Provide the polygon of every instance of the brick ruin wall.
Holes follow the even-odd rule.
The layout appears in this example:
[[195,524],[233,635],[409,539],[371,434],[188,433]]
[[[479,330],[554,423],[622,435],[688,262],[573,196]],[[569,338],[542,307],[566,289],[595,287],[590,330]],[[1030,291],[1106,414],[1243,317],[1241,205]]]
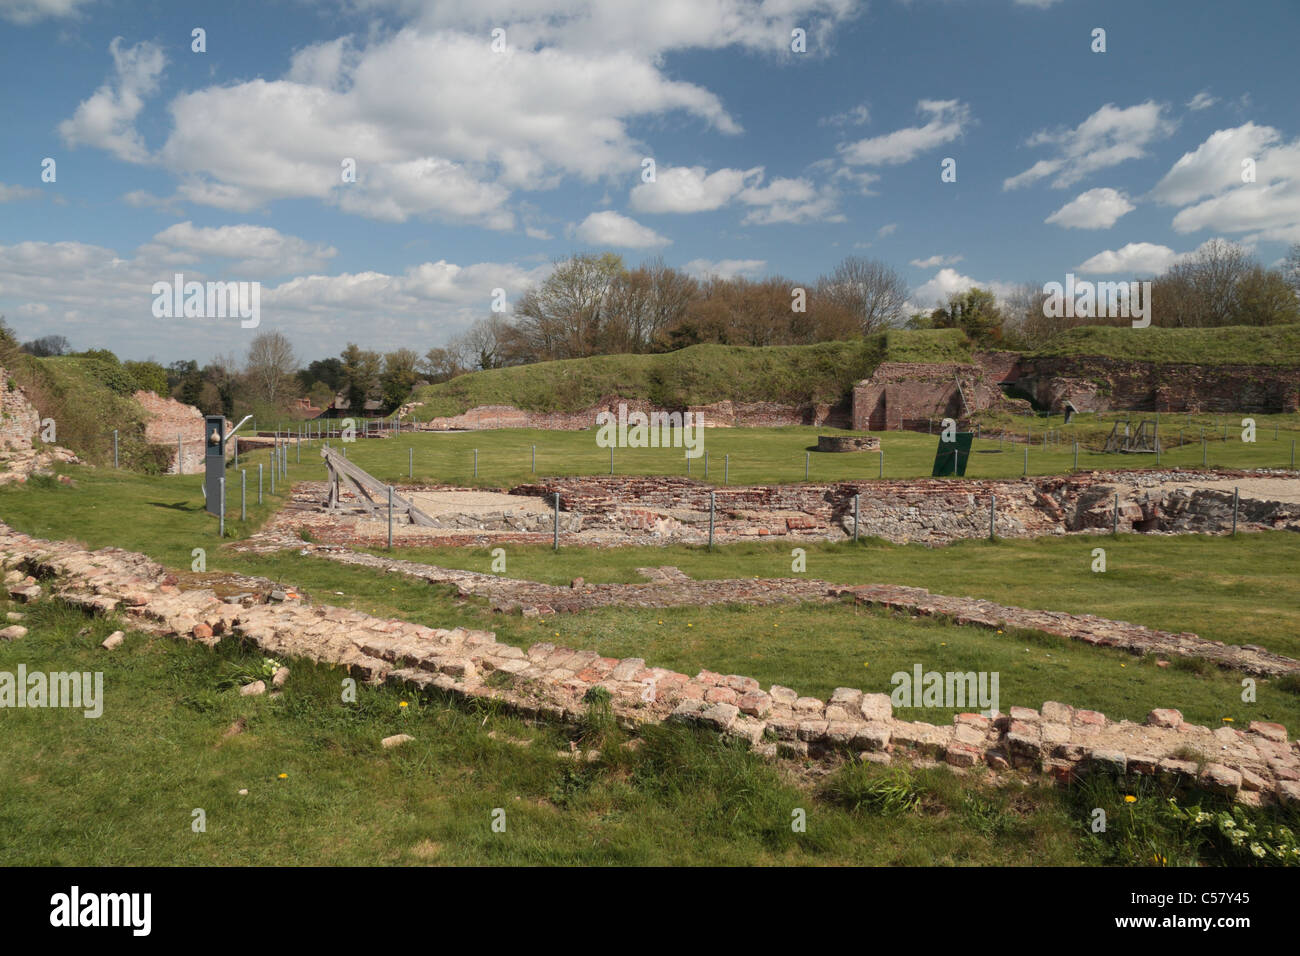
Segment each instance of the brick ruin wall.
[[852,394],[851,427],[857,430],[877,431],[916,428],[921,423],[949,417],[959,420],[967,418],[971,412],[993,409],[1026,412],[1030,410],[1028,401],[1008,398],[1003,392],[1000,383],[1012,372],[1002,353],[988,353],[990,365],[963,363],[918,363],[886,362],[879,365],[870,378],[855,385]]
[[1250,365],[1201,365],[1123,361],[1092,357],[1026,358],[1020,362],[1018,390],[1031,394],[1038,405],[1059,413],[1068,399],[1079,411],[1103,411],[1118,409],[1182,412],[1292,412],[1300,410],[1300,368]]
[[[550,498],[558,491],[562,510],[582,514],[584,531],[611,530],[669,540],[695,541],[707,534],[711,493],[715,504],[714,531],[719,540],[786,536],[834,539],[854,534],[854,497],[858,496],[859,534],[901,542],[944,543],[955,539],[987,537],[991,509],[997,536],[1017,537],[1110,531],[1115,522],[1114,495],[1120,498],[1118,526],[1120,531],[1220,532],[1232,527],[1232,493],[1218,489],[1160,488],[1163,482],[1257,476],[1242,473],[1136,473],[1112,472],[1006,480],[884,480],[774,486],[720,487],[679,477],[607,477],[561,478],[518,486],[509,493]],[[1245,498],[1239,500],[1237,520],[1241,528],[1300,529],[1300,504]]]
[[[139,390],[132,397],[145,411],[145,437],[148,442],[169,448],[171,452],[169,474],[199,474],[203,472],[206,445],[204,416],[200,410],[171,398],[164,398],[151,391]],[[179,470],[177,466],[178,443],[182,452]],[[232,424],[226,421],[227,431]]]
[[583,430],[595,427],[597,414],[606,411],[617,414],[619,404],[625,404],[629,412],[689,412],[700,417],[705,427],[772,427],[803,425],[849,428],[851,418],[849,402],[794,405],[771,402],[738,402],[726,401],[705,405],[670,408],[661,407],[644,400],[630,400],[612,396],[578,412],[540,412],[524,410],[510,405],[489,405],[477,406],[460,415],[432,418],[421,424],[423,428],[435,430],[475,430],[499,428],[533,428],[547,430]]
[[7,370],[0,368],[0,451],[26,451],[32,449],[32,442],[40,427],[40,415],[17,385],[11,386],[11,380]]

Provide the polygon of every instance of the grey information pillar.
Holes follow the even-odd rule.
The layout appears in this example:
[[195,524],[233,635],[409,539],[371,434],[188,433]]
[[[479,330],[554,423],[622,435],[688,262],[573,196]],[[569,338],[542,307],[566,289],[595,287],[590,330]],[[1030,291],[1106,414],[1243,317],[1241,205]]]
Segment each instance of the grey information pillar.
[[205,474],[206,508],[207,512],[214,515],[219,515],[223,504],[222,497],[222,481],[224,474],[225,420],[221,415],[205,416],[204,434],[205,438]]

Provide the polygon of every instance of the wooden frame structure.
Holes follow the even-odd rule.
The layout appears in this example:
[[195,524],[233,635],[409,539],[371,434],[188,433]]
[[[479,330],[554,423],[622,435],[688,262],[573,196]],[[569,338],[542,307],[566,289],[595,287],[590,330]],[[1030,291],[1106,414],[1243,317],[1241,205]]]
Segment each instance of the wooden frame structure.
[[[1159,441],[1157,423],[1152,420],[1142,420],[1134,431],[1131,427],[1131,420],[1116,421],[1103,449],[1104,453],[1156,453],[1162,450]],[[1119,431],[1123,425],[1123,432]]]
[[[391,487],[375,478],[331,448],[321,448],[321,455],[327,468],[329,488],[325,506],[330,509],[342,508],[341,497],[344,481],[354,491],[359,502],[371,516],[375,516],[377,508],[388,509],[388,497]],[[393,492],[392,505],[395,514],[405,514],[410,524],[430,527],[435,526],[434,520],[407,499]]]

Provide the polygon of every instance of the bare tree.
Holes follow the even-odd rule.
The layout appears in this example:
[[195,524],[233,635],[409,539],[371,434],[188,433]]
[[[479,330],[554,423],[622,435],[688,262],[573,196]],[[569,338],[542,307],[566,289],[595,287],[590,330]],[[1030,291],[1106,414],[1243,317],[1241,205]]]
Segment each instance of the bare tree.
[[519,330],[530,352],[539,360],[581,357],[596,354],[608,315],[609,296],[612,285],[625,270],[620,256],[610,253],[599,255],[577,255],[557,264],[555,270],[539,285],[527,291],[515,306]]
[[287,337],[278,332],[265,332],[256,336],[250,345],[245,371],[253,397],[279,409],[290,396],[295,386],[294,376],[298,364],[292,347]]
[[865,335],[900,325],[904,318],[904,308],[909,292],[907,284],[900,274],[884,262],[857,257],[847,257],[829,275],[821,277],[817,284],[817,295],[846,309],[857,318],[859,331]]

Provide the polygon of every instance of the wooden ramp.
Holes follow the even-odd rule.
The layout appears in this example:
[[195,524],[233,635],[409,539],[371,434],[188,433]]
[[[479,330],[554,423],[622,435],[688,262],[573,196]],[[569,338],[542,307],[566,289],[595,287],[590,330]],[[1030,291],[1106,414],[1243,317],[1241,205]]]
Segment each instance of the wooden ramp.
[[[380,481],[329,447],[323,447],[320,452],[328,471],[328,494],[325,504],[327,508],[336,509],[341,507],[341,497],[344,481],[354,491],[358,500],[371,516],[376,516],[377,508],[387,510],[390,486]],[[411,524],[430,527],[435,526],[434,520],[406,498],[393,493],[392,502],[394,515],[405,514]]]

